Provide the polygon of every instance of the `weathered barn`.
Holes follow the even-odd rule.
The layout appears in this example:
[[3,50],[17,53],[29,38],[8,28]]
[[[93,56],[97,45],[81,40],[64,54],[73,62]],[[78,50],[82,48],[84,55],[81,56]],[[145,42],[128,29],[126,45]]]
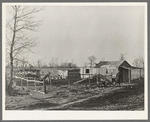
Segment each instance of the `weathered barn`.
[[119,71],[120,71],[122,78],[122,82],[130,82],[131,78],[131,65],[126,61],[100,61],[95,67],[97,71],[95,71],[99,74],[106,75],[112,75],[112,78],[116,78],[116,76],[118,72]]
[[68,69],[68,78],[74,81],[75,79],[75,81],[81,79],[80,70],[81,69]]

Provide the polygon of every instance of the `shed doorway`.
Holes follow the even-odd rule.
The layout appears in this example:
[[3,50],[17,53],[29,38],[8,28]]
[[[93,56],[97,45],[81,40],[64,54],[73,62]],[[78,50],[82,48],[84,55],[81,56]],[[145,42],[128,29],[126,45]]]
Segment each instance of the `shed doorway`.
[[119,69],[121,76],[121,82],[124,83],[129,82],[130,84],[131,74],[131,70],[127,68],[119,67]]

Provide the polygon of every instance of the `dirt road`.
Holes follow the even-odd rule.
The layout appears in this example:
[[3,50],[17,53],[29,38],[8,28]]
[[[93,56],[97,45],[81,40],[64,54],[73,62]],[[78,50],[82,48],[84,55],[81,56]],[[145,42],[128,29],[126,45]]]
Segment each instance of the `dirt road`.
[[138,81],[140,80],[134,80],[136,81],[132,81],[133,85],[129,84],[124,84],[120,87],[93,88],[88,90],[80,89],[79,91],[77,90],[73,90],[70,92],[66,90],[64,93],[64,91],[59,93],[60,94],[52,94],[52,92],[43,97],[33,97],[30,95],[21,95],[11,96],[11,97],[6,95],[6,107],[5,105],[6,110],[144,110],[144,80]]

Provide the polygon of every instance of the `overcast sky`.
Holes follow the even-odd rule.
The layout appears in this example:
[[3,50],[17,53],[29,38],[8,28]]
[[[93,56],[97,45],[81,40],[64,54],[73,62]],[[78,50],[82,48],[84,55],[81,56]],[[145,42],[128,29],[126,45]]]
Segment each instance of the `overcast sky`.
[[44,62],[48,64],[52,57],[57,58],[59,62],[64,61],[70,61],[74,60],[75,63],[79,66],[83,66],[84,62],[88,62],[88,57],[93,55],[97,58],[96,63],[103,59],[104,60],[113,60],[111,61],[119,60],[120,53],[126,54],[125,57],[127,61],[131,64],[135,58],[145,55],[144,54],[144,7],[137,7],[135,6],[131,7],[123,6],[119,7],[113,6],[114,7],[94,6],[89,7],[87,6],[54,6],[48,7],[48,6],[43,10],[36,15],[41,19],[43,19],[43,23],[40,27],[39,32],[36,33],[38,45],[32,49],[37,54],[27,54],[30,59],[36,64],[37,60],[40,59],[44,61]]

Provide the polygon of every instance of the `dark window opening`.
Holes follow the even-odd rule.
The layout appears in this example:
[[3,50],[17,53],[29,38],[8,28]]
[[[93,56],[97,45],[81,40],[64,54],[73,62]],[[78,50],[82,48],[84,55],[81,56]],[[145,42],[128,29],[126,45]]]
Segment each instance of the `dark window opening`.
[[106,68],[106,74],[108,74],[108,70]]
[[89,69],[86,69],[86,73],[89,73]]

